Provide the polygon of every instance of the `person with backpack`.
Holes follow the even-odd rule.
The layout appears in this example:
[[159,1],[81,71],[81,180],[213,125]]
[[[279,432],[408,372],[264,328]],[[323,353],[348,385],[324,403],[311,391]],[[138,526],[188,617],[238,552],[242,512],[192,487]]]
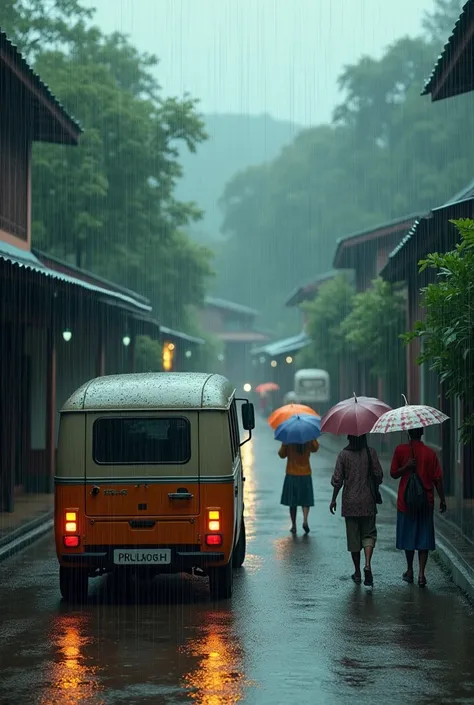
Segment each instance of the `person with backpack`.
[[415,552],[418,552],[419,566],[418,583],[419,587],[425,587],[427,583],[425,573],[429,551],[435,550],[434,509],[434,488],[436,488],[440,501],[440,513],[446,512],[446,503],[442,475],[442,470],[435,452],[422,442],[423,428],[408,430],[410,442],[396,447],[392,460],[390,474],[393,479],[400,479],[398,490],[397,508],[396,549],[405,551],[407,568],[402,577],[405,582],[413,584],[414,578],[413,564]]

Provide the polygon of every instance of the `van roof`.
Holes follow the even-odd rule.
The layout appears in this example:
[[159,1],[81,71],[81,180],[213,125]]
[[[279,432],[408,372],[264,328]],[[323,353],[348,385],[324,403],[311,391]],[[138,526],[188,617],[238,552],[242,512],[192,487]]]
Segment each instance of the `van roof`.
[[231,383],[222,375],[199,373],[142,373],[104,376],[93,379],[83,385],[71,395],[62,408],[61,413],[85,411],[174,409],[226,409],[230,406],[235,390]]

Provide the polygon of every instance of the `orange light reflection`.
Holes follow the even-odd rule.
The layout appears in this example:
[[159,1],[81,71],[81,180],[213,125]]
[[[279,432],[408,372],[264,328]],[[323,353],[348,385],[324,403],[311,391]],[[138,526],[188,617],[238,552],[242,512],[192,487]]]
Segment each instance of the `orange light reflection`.
[[95,705],[102,705],[106,702],[98,694],[100,687],[96,677],[97,667],[88,666],[85,659],[83,648],[86,643],[86,638],[80,634],[80,620],[72,617],[59,617],[53,625],[51,636],[55,653],[52,661],[48,663],[48,680],[50,685],[41,697],[40,705],[50,705],[54,702],[63,705],[84,705],[93,701]]
[[242,670],[242,660],[239,647],[233,634],[222,634],[217,631],[216,626],[211,626],[202,637],[190,640],[183,649],[187,655],[198,657],[198,664],[183,677],[184,685],[188,692],[188,698],[198,705],[234,705],[243,700],[245,687],[250,684],[245,680]]

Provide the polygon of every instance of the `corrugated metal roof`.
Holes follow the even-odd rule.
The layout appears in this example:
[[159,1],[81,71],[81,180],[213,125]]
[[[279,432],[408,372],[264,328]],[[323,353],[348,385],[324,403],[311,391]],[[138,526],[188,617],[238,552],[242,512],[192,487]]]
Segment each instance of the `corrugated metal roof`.
[[39,273],[48,278],[77,286],[105,297],[114,299],[141,311],[151,312],[153,308],[149,305],[136,300],[130,296],[92,284],[83,280],[61,273],[44,266],[32,253],[22,250],[0,240],[0,259],[8,262],[15,266]]
[[433,85],[440,77],[450,59],[452,54],[456,49],[457,44],[461,41],[462,36],[468,27],[474,13],[474,0],[468,0],[463,7],[459,17],[455,24],[452,32],[444,46],[442,51],[439,55],[430,75],[425,82],[421,95],[427,95],[431,93],[433,89]]
[[209,296],[205,298],[205,304],[209,306],[222,309],[231,311],[245,315],[257,317],[260,313],[256,310],[240,304],[223,299]]
[[433,209],[428,213],[422,216],[418,217],[411,228],[400,242],[389,255],[389,260],[395,257],[416,234],[421,221],[429,218],[431,213],[435,213],[449,207],[471,200],[474,196],[474,179],[470,183],[445,203]]
[[279,356],[284,354],[298,351],[310,343],[310,339],[304,331],[298,335],[272,342],[266,345],[253,350],[251,355],[258,355]]
[[188,342],[201,345],[206,342],[202,339],[197,337],[191,336],[185,333],[160,325],[160,330],[163,334],[180,339],[184,340]]
[[33,83],[43,95],[44,99],[48,102],[52,104],[57,108],[73,130],[81,132],[84,131],[78,120],[71,116],[67,110],[53,93],[49,87],[40,77],[29,64],[24,57],[17,46],[10,40],[4,31],[0,27],[0,48],[4,49],[20,71],[31,79]]

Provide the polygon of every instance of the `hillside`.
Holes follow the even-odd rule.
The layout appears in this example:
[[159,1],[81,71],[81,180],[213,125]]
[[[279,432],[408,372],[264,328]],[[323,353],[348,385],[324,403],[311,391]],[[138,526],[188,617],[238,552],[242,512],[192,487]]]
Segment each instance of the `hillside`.
[[218,201],[228,180],[237,172],[248,167],[272,160],[278,155],[282,147],[290,143],[301,128],[289,122],[279,121],[267,115],[256,116],[215,114],[204,116],[209,139],[204,144],[200,145],[196,154],[183,153],[180,159],[184,172],[183,178],[179,184],[176,194],[179,199],[196,202],[205,212],[204,220],[198,223],[190,233],[196,240],[207,244],[219,239],[219,231],[222,217],[218,207]]

